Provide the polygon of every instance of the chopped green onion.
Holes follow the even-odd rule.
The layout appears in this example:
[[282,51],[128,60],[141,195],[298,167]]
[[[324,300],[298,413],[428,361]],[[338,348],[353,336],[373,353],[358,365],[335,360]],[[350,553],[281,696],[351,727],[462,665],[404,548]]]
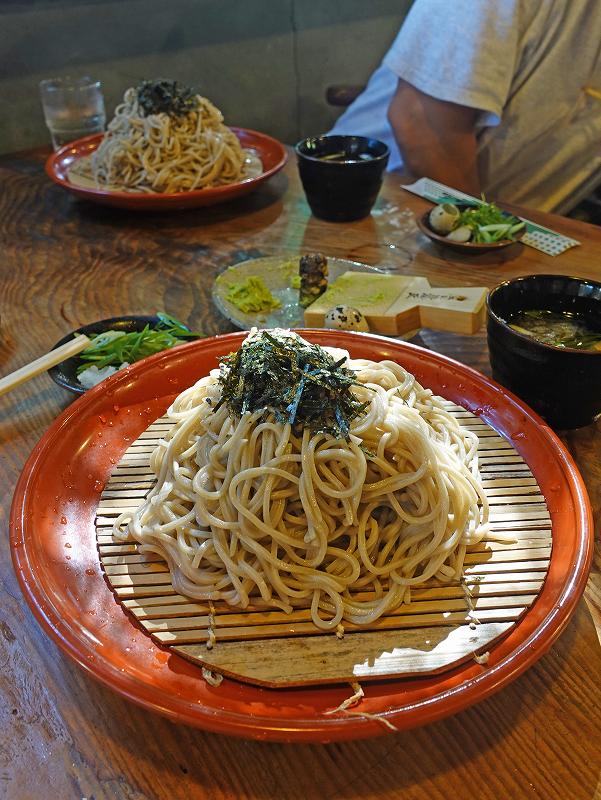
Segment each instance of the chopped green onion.
[[160,321],[151,327],[148,323],[141,331],[135,331],[128,333],[116,330],[105,331],[99,334],[90,336],[92,342],[79,356],[81,362],[77,369],[78,374],[91,366],[95,366],[99,369],[109,366],[114,366],[118,368],[124,363],[132,363],[153,354],[172,347],[190,338],[199,338],[202,334],[190,331],[185,325],[169,315],[160,312],[156,315]]
[[498,231],[507,232],[511,227],[511,225],[507,223],[501,224],[493,224],[482,226],[480,226],[480,231],[494,232]]
[[514,240],[514,234],[524,226],[524,222],[517,218],[500,210],[495,204],[483,202],[476,206],[470,206],[464,209],[455,223],[455,227],[468,226],[472,231],[472,241],[476,243],[493,243],[507,239]]

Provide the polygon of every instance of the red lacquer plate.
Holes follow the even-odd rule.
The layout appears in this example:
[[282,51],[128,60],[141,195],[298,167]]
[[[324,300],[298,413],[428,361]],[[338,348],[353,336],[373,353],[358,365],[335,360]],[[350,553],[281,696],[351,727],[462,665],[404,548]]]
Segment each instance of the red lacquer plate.
[[[103,576],[96,547],[94,520],[97,501],[112,469],[132,441],[165,410],[174,395],[216,366],[220,357],[238,348],[246,334],[242,332],[193,342],[156,355],[123,370],[74,402],[53,424],[32,452],[18,483],[11,512],[10,539],[14,566],[26,599],[43,628],[65,652],[93,676],[126,697],[173,720],[218,732],[258,739],[321,742],[382,735],[389,729],[372,719],[323,713],[336,707],[351,693],[348,685],[275,690],[259,688],[225,679],[218,689],[205,684],[198,667],[154,643],[117,602]],[[506,637],[492,647],[487,667],[471,662],[431,677],[366,683],[362,711],[383,716],[399,730],[425,724],[456,712],[498,691],[534,663],[548,649],[566,625],[584,589],[592,553],[592,512],[581,477],[563,445],[545,423],[518,399],[476,371],[446,357],[406,343],[367,334],[310,330],[302,333],[313,342],[345,348],[356,358],[394,359],[415,374],[422,384],[475,412],[512,441],[535,475],[550,508],[554,540],[548,577],[536,602]]]
[[283,144],[270,136],[251,130],[239,128],[230,128],[238,137],[243,147],[254,151],[259,157],[263,165],[263,172],[257,176],[248,178],[240,182],[228,185],[180,193],[164,194],[136,193],[97,189],[77,185],[69,179],[69,170],[77,160],[92,153],[100,144],[104,134],[98,134],[80,139],[58,150],[47,158],[45,169],[48,176],[55,182],[79,198],[105,205],[133,210],[161,211],[209,206],[227,201],[251,192],[259,185],[282,169],[287,159],[287,153]]

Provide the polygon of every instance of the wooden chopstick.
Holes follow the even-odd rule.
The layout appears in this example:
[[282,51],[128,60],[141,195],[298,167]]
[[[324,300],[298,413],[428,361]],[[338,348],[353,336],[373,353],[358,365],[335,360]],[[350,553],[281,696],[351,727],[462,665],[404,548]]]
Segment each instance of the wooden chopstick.
[[75,338],[4,377],[0,379],[0,396],[8,392],[66,359],[75,355],[82,351],[90,344],[90,340],[87,336],[80,334]]

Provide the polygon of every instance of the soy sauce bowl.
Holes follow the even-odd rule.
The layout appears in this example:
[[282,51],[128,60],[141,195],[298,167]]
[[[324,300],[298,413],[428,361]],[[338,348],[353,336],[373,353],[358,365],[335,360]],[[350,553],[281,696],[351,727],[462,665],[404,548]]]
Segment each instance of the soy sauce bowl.
[[601,282],[569,276],[545,275],[529,275],[504,282],[492,289],[487,298],[487,332],[489,355],[493,378],[523,399],[555,429],[566,430],[589,425],[601,416],[601,351],[567,348],[543,343],[510,327],[509,321],[521,311],[536,310],[573,313],[579,316],[594,330],[601,331]]
[[361,219],[369,215],[378,196],[389,157],[389,150],[386,144],[376,139],[357,136],[322,136],[303,139],[295,147],[300,177],[308,203],[314,216],[320,219],[333,222],[345,222]]
[[[160,321],[158,316],[134,315],[126,315],[106,319],[83,325],[64,337],[54,345],[53,350],[72,340],[75,335],[82,334],[93,336],[111,330],[123,331],[124,333],[141,332],[147,325],[156,326]],[[83,394],[87,389],[77,380],[77,370],[81,363],[81,355],[76,355],[47,370],[50,377],[60,386],[75,394]]]

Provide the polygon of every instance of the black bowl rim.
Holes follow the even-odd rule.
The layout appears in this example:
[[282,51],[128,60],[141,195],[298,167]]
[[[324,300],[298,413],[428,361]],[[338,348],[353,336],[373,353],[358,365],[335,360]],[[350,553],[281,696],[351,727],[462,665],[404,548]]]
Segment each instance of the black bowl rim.
[[[77,334],[97,333],[96,328],[101,326],[107,330],[116,324],[125,322],[138,323],[142,325],[149,324],[154,324],[159,322],[159,318],[156,314],[150,315],[125,314],[84,324],[63,337],[53,345],[52,350],[53,350],[72,340],[73,336]],[[73,358],[77,358],[77,354],[48,369],[47,372],[55,383],[65,389],[75,394],[80,395],[85,393],[87,389],[81,385],[73,383],[70,379],[64,380],[60,376],[65,374],[61,369],[62,365]]]
[[595,351],[566,347],[560,347],[542,342],[532,337],[520,333],[514,329],[491,308],[491,298],[497,291],[510,285],[514,285],[520,282],[529,280],[558,279],[580,283],[591,284],[601,290],[601,282],[586,278],[575,276],[545,273],[543,274],[531,274],[508,279],[498,284],[489,290],[486,299],[487,313],[508,332],[523,341],[533,344],[552,353],[569,353],[587,357],[596,356],[601,357],[601,351]]
[[[384,152],[380,155],[375,155],[368,161],[357,163],[364,166],[368,164],[377,163],[389,158],[390,154],[390,149],[386,143],[374,137],[369,137],[358,135],[350,135],[334,134],[332,135],[327,135],[311,136],[303,138],[294,145],[294,149],[297,156],[312,162],[317,162],[325,166],[335,166],[340,167],[341,163],[331,162],[324,162],[321,158],[307,154],[301,151],[301,146],[310,141],[318,141],[326,139],[359,140],[367,143],[372,142],[380,145],[385,148]],[[344,166],[355,166],[354,164]]]

